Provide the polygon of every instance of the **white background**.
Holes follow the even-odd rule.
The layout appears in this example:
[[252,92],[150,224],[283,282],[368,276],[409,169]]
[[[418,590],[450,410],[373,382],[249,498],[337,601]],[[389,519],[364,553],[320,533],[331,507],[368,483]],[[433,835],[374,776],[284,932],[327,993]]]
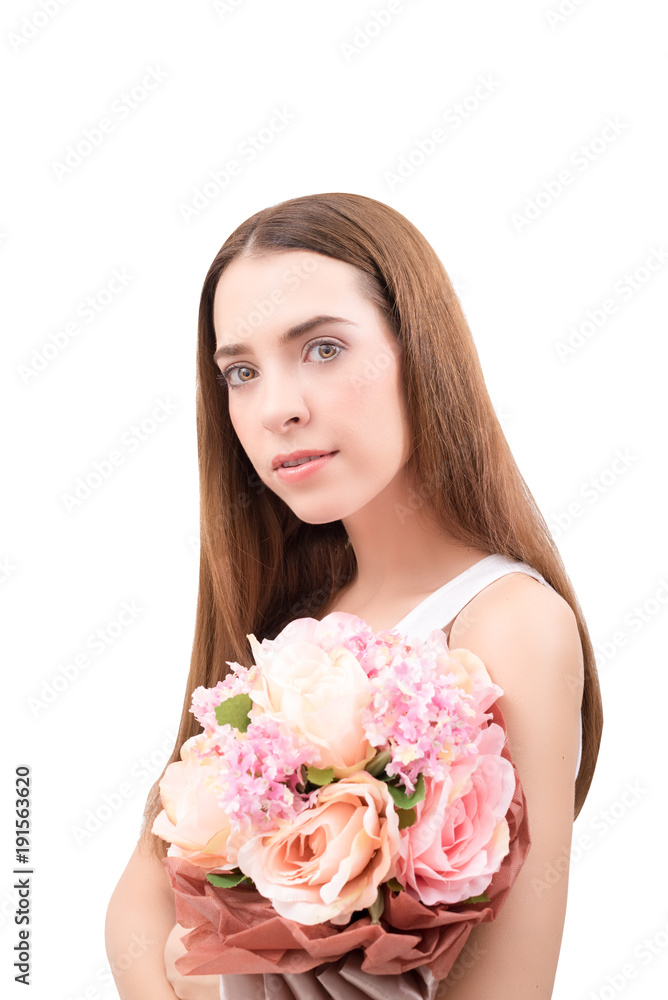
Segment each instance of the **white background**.
[[[13,978],[13,778],[16,765],[31,765],[33,798],[32,993],[39,1000],[116,998],[104,949],[103,926],[108,899],[136,843],[144,800],[173,743],[190,658],[198,580],[198,479],[195,426],[195,342],[199,294],[208,265],[233,228],[261,208],[301,194],[347,190],[385,201],[409,218],[435,247],[461,297],[494,402],[523,475],[552,528],[598,649],[606,722],[595,780],[574,831],[568,910],[554,996],[559,1000],[659,997],[668,975],[668,909],[665,898],[665,753],[661,715],[668,691],[665,650],[668,561],[665,545],[665,298],[667,267],[665,92],[668,65],[662,5],[644,0],[561,0],[545,2],[401,2],[382,29],[372,13],[390,9],[387,2],[285,3],[260,0],[213,2],[5,2],[2,12],[3,170],[0,227],[4,361],[0,370],[3,442],[0,601],[4,671],[0,908],[1,980]],[[116,449],[124,458],[87,498],[68,508],[66,498]],[[187,221],[183,209],[231,158],[243,166],[224,188],[212,186]],[[79,162],[58,168],[104,117],[113,125]],[[268,140],[251,162],[239,152],[244,139],[260,133]],[[439,126],[447,137],[419,164],[418,149]],[[281,132],[265,133],[277,108],[294,117]],[[128,283],[109,301],[105,291],[115,269]],[[107,638],[101,654],[87,644],[98,628]],[[393,183],[402,157],[414,165],[409,176]],[[100,310],[89,323],[82,304],[91,295]],[[125,604],[136,608],[130,624],[116,624]],[[540,194],[532,221],[517,222]],[[559,352],[577,329],[580,346]],[[573,181],[559,190],[558,177],[566,169]]]

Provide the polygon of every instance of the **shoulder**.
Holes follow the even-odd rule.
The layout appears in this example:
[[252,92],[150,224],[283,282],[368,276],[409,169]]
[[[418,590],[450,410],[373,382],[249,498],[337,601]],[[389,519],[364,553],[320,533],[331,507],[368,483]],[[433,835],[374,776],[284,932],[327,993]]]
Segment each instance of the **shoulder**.
[[581,694],[583,675],[583,657],[576,616],[568,602],[555,590],[525,573],[517,572],[507,574],[481,590],[454,619],[449,636],[449,647],[466,646],[471,641],[501,661],[503,649],[523,650],[547,671],[554,669],[569,673],[570,687],[575,695],[579,684]]
[[[554,823],[557,811],[563,823],[572,822],[574,784],[579,742],[579,726],[584,677],[583,653],[575,615],[568,602],[555,591],[526,574],[514,573],[501,578],[481,591],[454,620],[448,643],[451,649],[464,647],[480,657],[492,678],[504,691],[497,701],[506,723],[509,748],[527,795],[543,805]],[[549,802],[548,785],[560,793]]]
[[[502,997],[524,995],[520,989],[530,981],[544,990],[535,996],[551,996],[547,990],[555,975],[566,905],[569,854],[573,827],[575,773],[579,739],[579,723],[583,681],[583,658],[576,617],[569,604],[557,592],[524,573],[507,574],[478,593],[455,619],[449,637],[449,649],[466,648],[481,658],[494,682],[504,690],[498,701],[508,733],[508,747],[525,795],[532,846],[502,912],[492,925],[481,925],[472,932],[471,939],[486,955],[466,981],[468,988],[492,986],[511,955],[517,957],[518,983],[512,976]],[[556,880],[549,873],[559,872]]]
[[575,614],[566,600],[552,588],[524,573],[511,573],[482,589],[454,620],[449,637],[449,648],[467,647],[482,659],[494,681],[504,689],[504,697],[499,699],[499,706],[505,715],[512,743],[511,727],[515,729],[517,737],[549,728],[549,718],[557,718],[562,729],[561,738],[567,745],[572,734],[575,738],[573,770],[577,759],[580,708],[584,681],[583,653]]

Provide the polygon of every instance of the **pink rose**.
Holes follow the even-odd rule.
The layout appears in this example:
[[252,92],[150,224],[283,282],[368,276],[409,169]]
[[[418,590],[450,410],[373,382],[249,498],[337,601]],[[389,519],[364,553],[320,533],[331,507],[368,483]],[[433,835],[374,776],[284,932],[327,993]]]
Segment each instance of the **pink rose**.
[[386,785],[366,772],[362,771],[321,788],[315,807],[306,810],[274,832],[251,839],[238,849],[238,865],[255,883],[259,893],[270,899],[278,915],[311,926],[329,920],[339,924],[347,923],[353,911],[366,908],[376,900],[379,884],[392,877],[399,843],[398,817]]
[[187,740],[180,749],[181,760],[169,764],[159,786],[163,809],[155,818],[151,831],[170,843],[168,855],[185,857],[194,864],[208,871],[220,868],[228,869],[233,866],[228,860],[227,842],[230,834],[229,819],[226,812],[218,805],[214,789],[204,783],[209,770],[206,761],[202,764],[194,752],[195,748],[205,744],[207,737],[201,733]]
[[[259,671],[250,694],[253,704],[249,718],[254,719],[265,713],[294,731],[317,751],[311,764],[322,769],[333,767],[335,776],[341,778],[362,770],[377,750],[368,743],[360,714],[371,698],[371,684],[363,668],[350,650],[339,644],[326,650],[308,641],[301,641],[298,621],[291,623],[290,642],[279,636],[276,640],[259,643],[253,634],[248,636]],[[310,619],[304,619],[303,632],[308,638],[313,630]]]
[[456,903],[483,893],[509,850],[509,828],[505,817],[515,792],[515,777],[512,763],[499,755],[505,740],[505,731],[493,722],[482,732],[479,743],[480,756],[470,755],[454,763],[444,781],[426,778],[426,798],[416,806],[417,822],[402,831],[396,877],[410,894],[425,904]]

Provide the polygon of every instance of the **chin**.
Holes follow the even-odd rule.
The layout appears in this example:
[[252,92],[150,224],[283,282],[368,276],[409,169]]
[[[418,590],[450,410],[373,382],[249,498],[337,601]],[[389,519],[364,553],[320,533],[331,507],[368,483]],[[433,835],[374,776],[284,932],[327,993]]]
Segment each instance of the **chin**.
[[320,498],[313,496],[297,496],[296,491],[291,495],[287,495],[287,491],[279,493],[276,489],[273,490],[301,521],[312,524],[323,524],[333,522],[347,516],[356,510],[357,506],[351,506],[350,498],[328,496],[326,490]]
[[347,512],[340,513],[339,508],[326,509],[319,507],[315,509],[305,506],[287,504],[300,521],[311,524],[324,524],[334,522],[340,520],[347,515]]

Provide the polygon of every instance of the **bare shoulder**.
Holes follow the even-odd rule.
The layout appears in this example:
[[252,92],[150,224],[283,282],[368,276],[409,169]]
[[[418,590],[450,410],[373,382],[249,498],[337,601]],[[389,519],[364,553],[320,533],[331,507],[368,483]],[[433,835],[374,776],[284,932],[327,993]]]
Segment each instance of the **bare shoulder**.
[[[492,991],[499,1000],[528,996],[541,1000],[551,998],[566,910],[569,854],[573,827],[574,791],[583,682],[583,657],[576,616],[569,605],[558,593],[526,574],[512,572],[481,590],[454,620],[448,642],[450,649],[466,648],[481,658],[491,677],[504,691],[497,701],[507,728],[509,750],[525,793],[532,847],[499,917],[490,924],[478,925],[471,934],[470,945],[481,956],[462,980],[461,995],[456,984],[447,995],[455,1000]],[[558,870],[557,880],[548,875]]]
[[558,593],[527,574],[518,572],[506,575],[480,591],[454,620],[449,636],[449,648],[465,647],[476,653],[485,663],[493,679],[515,703],[506,707],[509,711],[516,705],[534,703],[535,711],[544,710],[545,699],[557,699],[552,707],[579,721],[579,714],[584,682],[583,654],[576,617],[568,602]]
[[488,629],[503,628],[505,621],[517,620],[525,616],[539,615],[541,625],[557,632],[577,632],[577,620],[568,602],[557,592],[524,572],[514,572],[505,575],[482,589],[455,618],[452,630],[460,633],[484,622]]
[[454,619],[448,641],[451,648],[466,646],[471,642],[488,651],[506,648],[523,649],[537,658],[547,671],[552,666],[568,673],[572,692],[581,699],[584,671],[582,649],[576,616],[568,602],[556,591],[525,573],[518,572],[505,575],[479,592]]

